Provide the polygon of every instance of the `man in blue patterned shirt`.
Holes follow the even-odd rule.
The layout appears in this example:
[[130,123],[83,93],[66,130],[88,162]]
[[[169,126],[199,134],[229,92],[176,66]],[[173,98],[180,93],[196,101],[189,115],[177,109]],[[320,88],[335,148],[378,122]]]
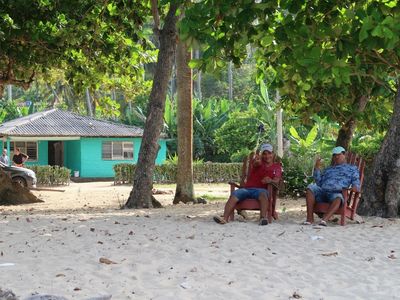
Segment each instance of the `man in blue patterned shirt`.
[[331,203],[328,212],[324,215],[319,224],[319,225],[326,226],[326,222],[343,203],[344,199],[342,193],[342,189],[346,189],[350,187],[355,192],[359,191],[360,186],[359,171],[355,165],[346,164],[345,149],[339,146],[334,148],[332,152],[332,165],[321,171],[321,160],[319,157],[316,161],[313,176],[316,183],[308,185],[306,194],[307,212],[307,220],[302,224],[309,225],[314,222],[313,209],[315,202],[319,203],[322,202]]

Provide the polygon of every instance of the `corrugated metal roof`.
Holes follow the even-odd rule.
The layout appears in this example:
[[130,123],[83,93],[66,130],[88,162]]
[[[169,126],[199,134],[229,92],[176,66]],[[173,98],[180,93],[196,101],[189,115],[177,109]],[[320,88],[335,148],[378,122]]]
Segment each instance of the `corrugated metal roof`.
[[92,118],[91,117],[83,116],[70,112],[57,109],[53,109],[36,113],[4,123],[0,125],[0,136],[18,136],[41,137],[129,137],[143,137],[143,129],[134,126],[130,126]]

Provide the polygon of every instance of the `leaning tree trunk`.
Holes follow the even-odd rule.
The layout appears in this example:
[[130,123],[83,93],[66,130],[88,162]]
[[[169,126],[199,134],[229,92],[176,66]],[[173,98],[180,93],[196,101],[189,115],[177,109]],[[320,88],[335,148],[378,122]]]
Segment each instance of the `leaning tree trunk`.
[[395,217],[399,215],[400,189],[400,100],[400,84],[398,84],[393,113],[388,131],[377,155],[374,160],[371,170],[367,174],[363,187],[363,198],[358,211],[362,215],[371,215],[385,217]]
[[[353,114],[340,129],[338,135],[338,137],[336,142],[336,146],[341,146],[348,150],[350,149],[351,143],[356,126],[356,118]],[[364,111],[369,98],[366,96],[362,96],[357,99],[357,103],[356,114],[361,113]]]
[[338,135],[336,142],[336,146],[341,146],[345,148],[345,149],[349,149],[352,139],[356,125],[356,122],[352,116],[340,129]]
[[152,180],[156,157],[159,149],[158,140],[162,129],[166,95],[176,49],[176,39],[177,33],[176,26],[177,20],[176,11],[179,5],[175,2],[172,2],[165,20],[163,28],[160,32],[159,36],[160,40],[160,46],[154,78],[148,106],[148,113],[144,128],[144,132],[139,154],[137,166],[135,170],[133,188],[125,206],[127,208],[131,208],[154,207],[154,198],[152,195],[152,190],[153,184]]
[[179,41],[176,54],[177,76],[177,96],[178,100],[177,109],[177,127],[178,149],[178,156],[177,179],[176,191],[173,203],[174,204],[181,202],[185,203],[192,202],[196,202],[194,198],[193,181],[193,167],[192,163],[193,151],[193,125],[192,102],[192,71],[189,67],[188,64],[191,59],[191,54],[184,42]]
[[43,201],[39,199],[34,195],[26,188],[22,187],[19,183],[13,182],[9,175],[0,168],[0,205],[16,205],[43,202]]

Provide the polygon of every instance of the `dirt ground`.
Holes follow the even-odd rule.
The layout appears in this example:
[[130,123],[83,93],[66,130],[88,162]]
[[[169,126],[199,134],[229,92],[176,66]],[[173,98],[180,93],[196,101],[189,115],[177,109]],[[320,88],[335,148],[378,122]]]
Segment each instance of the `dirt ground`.
[[[116,185],[112,182],[91,182],[79,183],[71,182],[68,186],[46,187],[41,187],[45,190],[36,190],[31,192],[44,202],[40,203],[10,206],[0,206],[0,212],[13,214],[14,213],[28,212],[30,215],[36,212],[57,213],[65,213],[78,212],[82,213],[99,212],[106,212],[112,210],[117,210],[126,203],[132,189],[132,185]],[[220,184],[195,184],[195,196],[205,198],[208,204],[200,204],[202,211],[208,211],[212,213],[223,210],[223,206],[229,195],[229,185],[222,183]],[[162,193],[154,195],[166,209],[172,209],[175,207],[172,203],[175,191],[175,184],[169,184],[167,185],[154,185],[154,188]],[[278,213],[293,211],[300,213],[305,211],[304,199],[295,200],[286,198],[278,200]],[[197,211],[191,204],[187,205],[179,204],[180,207],[185,206],[188,211],[192,210]]]

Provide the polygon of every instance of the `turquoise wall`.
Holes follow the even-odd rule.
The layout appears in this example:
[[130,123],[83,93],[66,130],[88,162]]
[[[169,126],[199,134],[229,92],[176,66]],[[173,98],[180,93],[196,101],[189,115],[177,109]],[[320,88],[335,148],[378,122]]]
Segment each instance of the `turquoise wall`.
[[69,169],[71,170],[71,174],[73,177],[73,171],[77,171],[81,172],[81,146],[80,140],[74,140],[70,141],[64,141],[64,166]]
[[[124,163],[136,163],[138,159],[138,155],[140,148],[141,138],[133,138],[129,139],[117,138],[81,138],[81,156],[80,177],[114,177],[113,165]],[[133,141],[134,147],[134,155],[133,160],[102,160],[102,141]],[[166,140],[159,140],[160,150],[156,159],[156,164],[162,164],[166,158]]]

